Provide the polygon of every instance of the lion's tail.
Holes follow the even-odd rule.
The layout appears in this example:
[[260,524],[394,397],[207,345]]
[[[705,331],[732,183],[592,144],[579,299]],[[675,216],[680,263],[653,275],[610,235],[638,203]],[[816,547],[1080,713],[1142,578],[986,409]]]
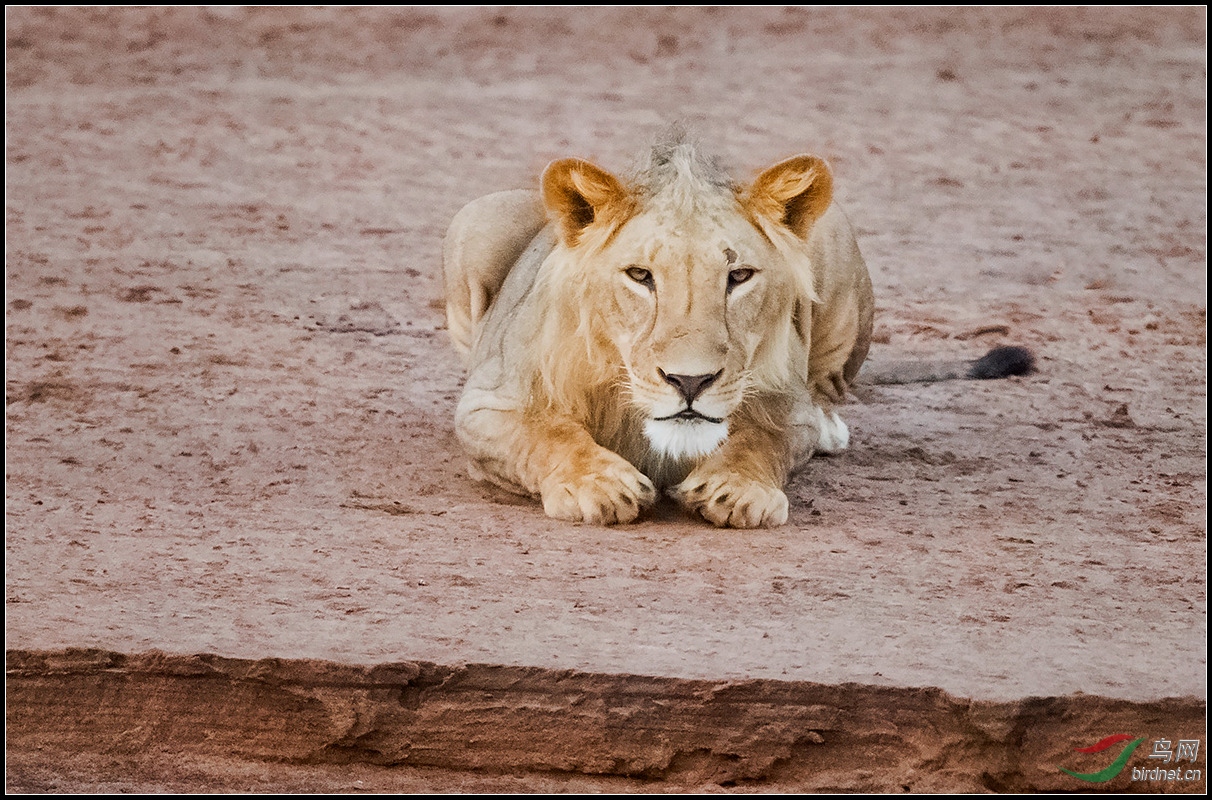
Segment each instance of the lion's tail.
[[890,362],[886,363],[868,362],[863,366],[856,380],[857,384],[880,385],[927,383],[959,379],[995,379],[1032,374],[1036,370],[1035,357],[1028,348],[1017,346],[1000,346],[992,349],[984,356],[975,360],[967,360],[928,362]]

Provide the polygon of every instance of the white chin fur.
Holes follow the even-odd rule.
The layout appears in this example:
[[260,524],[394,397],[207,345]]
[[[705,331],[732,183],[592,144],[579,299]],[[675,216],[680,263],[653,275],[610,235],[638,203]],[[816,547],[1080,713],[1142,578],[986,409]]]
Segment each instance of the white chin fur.
[[728,422],[711,422],[704,420],[691,421],[681,420],[649,420],[645,422],[645,433],[653,449],[670,458],[694,458],[706,456],[715,451],[728,435]]

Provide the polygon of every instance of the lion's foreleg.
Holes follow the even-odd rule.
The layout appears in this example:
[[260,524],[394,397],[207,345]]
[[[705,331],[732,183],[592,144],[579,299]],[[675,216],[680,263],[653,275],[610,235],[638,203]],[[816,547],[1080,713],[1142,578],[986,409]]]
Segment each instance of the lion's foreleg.
[[771,415],[765,414],[759,417],[741,412],[730,424],[730,433],[724,444],[698,466],[670,493],[680,504],[718,526],[739,528],[772,527],[787,522],[789,506],[783,488],[792,469],[800,458],[809,456],[820,432],[808,426],[793,425],[789,408]]
[[554,518],[600,524],[628,523],[635,520],[642,509],[656,501],[656,491],[651,481],[622,457],[597,444],[584,426],[572,420],[524,412],[481,407],[461,413],[457,425],[459,435],[472,459],[474,473],[510,490],[540,497],[546,513]]

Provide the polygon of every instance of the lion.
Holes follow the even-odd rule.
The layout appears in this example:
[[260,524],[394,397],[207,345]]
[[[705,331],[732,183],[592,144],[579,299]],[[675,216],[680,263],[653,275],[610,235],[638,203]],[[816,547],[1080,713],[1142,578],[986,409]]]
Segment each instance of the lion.
[[718,527],[782,526],[788,519],[787,479],[815,453],[838,453],[849,445],[849,430],[836,412],[866,359],[872,333],[874,301],[871,279],[848,218],[832,200],[832,173],[824,159],[802,154],[769,166],[747,185],[739,185],[692,144],[680,139],[657,145],[638,175],[626,181],[583,159],[555,160],[542,174],[539,190],[503,191],[474,200],[455,215],[443,245],[448,330],[468,372],[456,413],[456,432],[470,459],[472,476],[517,493],[538,497],[549,517],[598,524],[632,523],[662,492]]

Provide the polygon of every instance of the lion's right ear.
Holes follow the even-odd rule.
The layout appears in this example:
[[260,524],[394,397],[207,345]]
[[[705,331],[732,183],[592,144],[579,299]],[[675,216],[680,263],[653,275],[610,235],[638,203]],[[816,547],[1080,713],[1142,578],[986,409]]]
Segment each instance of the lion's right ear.
[[571,158],[553,161],[544,171],[541,181],[543,202],[550,220],[556,224],[561,242],[568,246],[576,245],[584,228],[595,223],[613,223],[626,216],[634,206],[634,200],[622,183],[610,173],[584,160]]
[[760,174],[743,198],[751,212],[771,220],[789,229],[800,238],[806,238],[813,225],[828,208],[832,200],[832,174],[825,160],[815,156],[799,155],[778,163]]

